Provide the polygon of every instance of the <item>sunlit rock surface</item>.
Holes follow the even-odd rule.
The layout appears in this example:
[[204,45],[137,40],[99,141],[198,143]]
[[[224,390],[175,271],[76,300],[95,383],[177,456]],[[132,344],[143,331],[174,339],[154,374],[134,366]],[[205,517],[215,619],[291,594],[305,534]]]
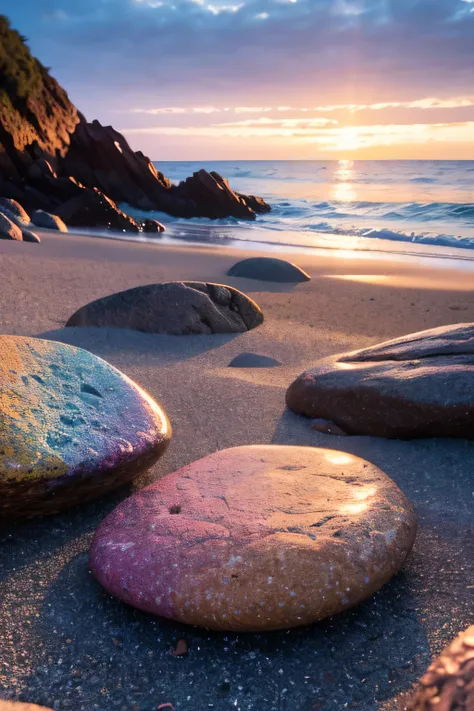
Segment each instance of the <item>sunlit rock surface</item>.
[[133,495],[108,516],[96,532],[90,558],[93,572],[107,591],[139,609],[190,624],[222,630],[271,630],[304,625],[338,613],[370,597],[401,568],[415,540],[416,520],[410,503],[390,478],[373,465],[349,454],[317,448],[261,445],[240,447],[220,451],[185,467]]
[[127,377],[101,359],[84,350],[46,340],[8,336],[0,336],[0,523],[56,512],[97,497],[133,479],[153,464],[165,450],[170,440],[171,430],[166,415],[156,402]]
[[124,328],[150,333],[178,335],[245,332],[259,326],[263,321],[263,313],[257,304],[242,292],[225,285],[200,282],[170,282],[137,287],[102,298],[84,306],[71,316],[65,326],[90,326]]
[[332,421],[349,434],[370,435],[392,438],[448,437],[474,439],[474,324],[457,324],[413,334],[366,349],[322,360],[295,380],[287,391],[286,399],[288,407],[294,411],[312,418],[322,418]]

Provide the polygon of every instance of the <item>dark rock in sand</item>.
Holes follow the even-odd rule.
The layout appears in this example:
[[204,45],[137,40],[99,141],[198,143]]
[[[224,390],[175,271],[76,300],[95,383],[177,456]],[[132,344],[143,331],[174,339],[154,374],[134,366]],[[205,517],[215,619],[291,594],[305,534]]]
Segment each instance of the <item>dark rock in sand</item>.
[[92,571],[107,591],[139,609],[181,622],[219,630],[253,631],[289,628],[315,622],[365,601],[397,573],[412,548],[416,533],[416,518],[408,501],[392,480],[375,466],[349,454],[311,447],[247,446],[220,451],[187,466],[133,495],[106,518],[94,536],[90,558]]
[[271,368],[281,366],[281,362],[270,357],[253,353],[241,353],[230,362],[228,367],[239,368]]
[[256,257],[243,260],[235,264],[228,272],[228,276],[239,277],[284,283],[299,283],[309,281],[310,279],[309,275],[302,270],[296,265],[281,259],[262,257]]
[[23,239],[21,229],[4,213],[0,212],[0,239],[7,239],[17,241],[22,241]]
[[96,189],[92,190],[82,188],[76,196],[61,205],[56,211],[58,216],[70,227],[104,227],[108,229],[135,233],[139,232],[139,226],[135,220],[121,211],[111,199]]
[[68,232],[67,228],[61,218],[56,215],[49,214],[49,213],[42,210],[37,210],[33,212],[31,217],[31,221],[35,226],[47,229],[63,232]]
[[408,707],[408,711],[473,711],[474,707],[474,626],[470,626],[464,633],[460,634],[446,650],[434,661],[420,681],[421,687]]
[[11,219],[17,224],[20,223],[25,225],[30,223],[30,217],[26,211],[19,202],[13,199],[7,198],[0,198],[0,211]]
[[253,329],[263,323],[263,314],[258,305],[242,292],[224,285],[199,282],[172,282],[138,287],[99,299],[81,308],[69,320],[65,326],[91,326],[125,328],[149,333],[179,335],[221,333],[238,333]]
[[349,434],[370,435],[393,438],[448,437],[474,439],[474,324],[459,324],[413,334],[366,349],[322,360],[312,369],[299,376],[287,391],[286,399],[288,407],[298,413],[314,418],[325,418],[334,422]]
[[46,340],[0,335],[0,524],[19,519],[54,513],[98,497],[132,480],[153,464],[165,450],[170,440],[171,430],[165,412],[138,385],[101,359],[84,350]]
[[41,240],[39,236],[35,233],[27,229],[23,228],[21,231],[22,233],[22,237],[24,242],[37,243],[41,243]]
[[164,225],[158,221],[153,219],[144,219],[141,224],[143,232],[148,233],[162,233],[166,231],[166,229]]

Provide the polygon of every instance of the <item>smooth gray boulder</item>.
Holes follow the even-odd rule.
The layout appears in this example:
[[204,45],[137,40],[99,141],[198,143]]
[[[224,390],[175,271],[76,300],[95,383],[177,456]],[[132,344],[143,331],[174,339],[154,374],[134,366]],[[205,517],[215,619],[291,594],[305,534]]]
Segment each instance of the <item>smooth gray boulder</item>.
[[178,335],[245,332],[259,326],[263,321],[263,313],[256,303],[240,291],[224,285],[199,282],[171,282],[138,287],[99,299],[79,309],[68,321],[66,326],[88,326],[126,328],[148,333]]
[[23,241],[22,233],[20,228],[4,213],[0,212],[0,239],[8,239],[16,241]]
[[239,277],[283,283],[302,283],[310,280],[310,276],[296,265],[285,260],[275,258],[259,257],[242,260],[236,264],[227,272],[228,276]]
[[242,353],[237,356],[229,363],[228,367],[237,368],[271,368],[281,366],[281,362],[270,357],[248,352],[250,353]]
[[315,367],[299,376],[288,389],[286,396],[287,405],[291,410],[312,418],[321,418],[332,421],[348,434],[369,435],[391,438],[411,439],[425,437],[444,437],[474,439],[474,322],[444,327],[413,334],[362,350],[321,360]]
[[68,232],[68,228],[61,218],[58,217],[42,210],[37,210],[33,212],[31,218],[31,222],[35,225],[47,229],[54,230],[62,232]]
[[26,211],[21,205],[20,203],[13,199],[9,198],[0,198],[0,211],[7,215],[9,218],[17,224],[19,222],[23,224],[30,224],[30,217]]

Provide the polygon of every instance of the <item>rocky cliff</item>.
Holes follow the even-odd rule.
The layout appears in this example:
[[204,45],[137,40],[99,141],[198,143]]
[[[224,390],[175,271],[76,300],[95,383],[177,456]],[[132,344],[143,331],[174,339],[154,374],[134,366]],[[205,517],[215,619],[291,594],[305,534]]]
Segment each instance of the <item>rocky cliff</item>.
[[[31,55],[24,38],[11,28],[7,18],[0,15],[0,196],[14,198],[31,209],[37,208],[70,215],[71,222],[84,223],[84,214],[97,225],[123,228],[123,219],[111,220],[111,206],[122,201],[145,211],[159,210],[178,217],[201,217],[220,218],[230,216],[253,220],[258,212],[269,212],[270,208],[261,198],[237,194],[220,175],[201,170],[176,187],[140,152],[134,152],[120,133],[95,121],[89,124],[68,98],[67,94],[41,63]],[[78,215],[71,208],[86,204],[89,210]],[[101,216],[100,204],[107,205],[106,215]]]

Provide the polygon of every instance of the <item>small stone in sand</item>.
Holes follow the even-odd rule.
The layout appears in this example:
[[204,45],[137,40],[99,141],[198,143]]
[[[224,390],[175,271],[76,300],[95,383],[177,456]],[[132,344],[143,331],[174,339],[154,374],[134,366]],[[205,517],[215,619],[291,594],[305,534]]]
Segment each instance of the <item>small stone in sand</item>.
[[23,228],[21,229],[23,240],[24,242],[37,243],[41,243],[41,240],[37,234],[27,229]]
[[11,336],[0,336],[0,427],[2,444],[0,454],[0,523],[54,513],[98,497],[130,481],[155,463],[169,445],[171,430],[165,413],[139,386],[103,360],[84,350],[52,341]]
[[17,241],[23,241],[22,233],[20,228],[4,213],[0,212],[0,239],[7,239]]
[[171,655],[174,656],[178,657],[180,656],[184,656],[188,654],[188,645],[185,639],[180,639],[177,643],[175,648],[170,651]]
[[291,628],[324,619],[368,599],[401,568],[413,544],[416,532],[416,518],[407,499],[390,478],[372,464],[344,452],[316,448],[265,445],[240,447],[221,451],[193,463],[143,489],[119,505],[98,528],[93,541],[90,562],[93,573],[109,593],[142,610],[193,625],[222,630],[251,631]]
[[243,260],[235,264],[228,272],[228,276],[239,277],[282,283],[298,283],[305,282],[310,280],[310,276],[296,265],[285,260],[266,257],[257,257]]
[[270,357],[253,353],[241,353],[230,362],[228,367],[239,368],[271,368],[281,366],[281,362]]

